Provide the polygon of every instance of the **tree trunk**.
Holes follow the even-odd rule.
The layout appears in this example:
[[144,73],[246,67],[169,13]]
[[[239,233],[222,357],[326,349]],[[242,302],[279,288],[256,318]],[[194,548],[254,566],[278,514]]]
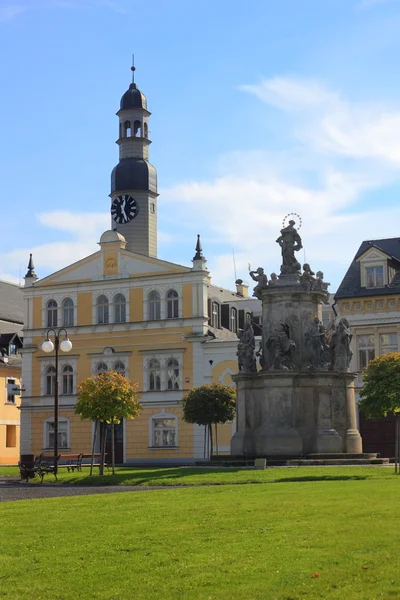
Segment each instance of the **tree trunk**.
[[92,449],[92,453],[90,469],[90,476],[92,476],[94,460],[95,446],[97,437],[98,425],[98,420],[96,420],[95,423],[93,438]]
[[114,422],[112,419],[111,424],[111,444],[112,464],[112,473],[114,476],[115,472],[115,433]]
[[218,440],[217,427],[217,423],[215,423],[215,437],[216,453],[218,457],[219,452],[218,451]]
[[400,447],[399,449],[400,443],[400,432],[399,415],[396,415],[395,422],[395,473],[398,474],[399,472],[399,453]]
[[100,464],[99,473],[101,476],[104,475],[105,452],[106,448],[106,438],[107,430],[106,423],[102,423],[101,432],[101,451]]
[[212,427],[212,423],[209,423],[209,433],[210,445],[210,449],[209,460],[211,460],[213,455],[213,442]]

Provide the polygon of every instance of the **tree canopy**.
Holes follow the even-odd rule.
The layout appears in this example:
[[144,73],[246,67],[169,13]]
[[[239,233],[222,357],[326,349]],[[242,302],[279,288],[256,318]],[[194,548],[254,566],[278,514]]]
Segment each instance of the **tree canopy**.
[[400,414],[400,353],[388,353],[380,356],[370,362],[363,372],[363,387],[360,393],[362,399],[359,403],[359,408],[367,418],[377,419],[385,416],[390,412],[396,414]]
[[137,383],[133,384],[125,377],[121,374],[115,371],[108,371],[83,380],[78,386],[78,400],[75,406],[75,413],[80,415],[82,419],[88,419],[105,423],[118,423],[124,418],[132,419],[139,413],[142,407],[138,399],[138,388]]
[[223,423],[233,419],[235,415],[236,403],[236,393],[234,388],[220,384],[212,384],[210,385],[204,385],[191,389],[184,397],[182,401],[183,409],[183,421],[190,423],[195,423],[199,425],[204,425],[208,427],[211,444],[211,457],[213,452],[212,424]]
[[100,446],[101,451],[100,470],[100,475],[103,475],[105,457],[106,435],[106,424],[111,424],[112,470],[114,474],[115,460],[114,425],[120,423],[124,418],[133,419],[140,411],[142,407],[138,399],[138,384],[133,384],[123,375],[115,371],[108,371],[83,380],[78,386],[78,400],[75,406],[75,413],[80,415],[82,419],[89,419],[96,422],[95,432],[93,440],[92,465],[94,453],[97,424],[102,423]]
[[184,397],[182,402],[184,415],[183,417],[184,421],[201,425],[207,425],[211,423],[224,423],[234,418],[235,414],[235,406],[236,394],[234,388],[220,384],[213,384],[209,385],[204,385],[191,389]]

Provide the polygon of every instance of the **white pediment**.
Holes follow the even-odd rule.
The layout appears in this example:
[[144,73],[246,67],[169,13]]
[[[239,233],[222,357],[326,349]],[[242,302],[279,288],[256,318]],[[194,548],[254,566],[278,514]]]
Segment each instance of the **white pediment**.
[[112,259],[114,266],[117,261],[117,269],[107,276],[104,263],[104,255],[102,250],[79,261],[38,281],[34,286],[37,287],[73,282],[84,282],[138,277],[156,275],[163,275],[186,272],[190,272],[191,268],[158,259],[140,255],[122,249],[118,249],[116,254],[117,260]]
[[376,248],[372,247],[364,252],[357,260],[357,262],[377,262],[386,261],[389,257],[388,255],[381,251]]

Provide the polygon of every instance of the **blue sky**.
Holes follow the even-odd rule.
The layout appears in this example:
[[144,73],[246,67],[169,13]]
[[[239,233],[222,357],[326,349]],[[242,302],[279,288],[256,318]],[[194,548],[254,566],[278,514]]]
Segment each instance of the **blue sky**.
[[202,235],[203,248],[214,283],[231,287],[234,282],[232,250],[235,249],[237,276],[247,280],[247,265],[265,267],[267,273],[279,270],[280,254],[276,242],[284,215],[292,212],[301,214],[304,249],[298,259],[309,261],[314,270],[322,269],[334,292],[362,239],[400,236],[400,81],[397,75],[400,50],[400,0],[213,0],[16,0],[0,0],[0,108],[0,159],[2,222],[0,278],[17,281],[25,274],[29,252],[33,252],[37,274],[42,277],[96,250],[100,233],[109,227],[109,191],[111,170],[118,161],[117,132],[119,99],[130,83],[131,54],[135,54],[137,84],[147,97],[150,111],[151,162],[157,167],[159,182],[159,257],[189,265],[198,232]]

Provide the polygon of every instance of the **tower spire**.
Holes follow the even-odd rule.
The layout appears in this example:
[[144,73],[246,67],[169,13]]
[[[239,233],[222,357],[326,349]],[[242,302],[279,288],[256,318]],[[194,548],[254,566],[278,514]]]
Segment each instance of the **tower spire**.
[[28,265],[28,270],[25,276],[26,277],[35,277],[36,275],[34,269],[34,265],[33,260],[32,253],[30,253],[30,257]]
[[201,260],[204,258],[202,252],[202,247],[200,239],[200,234],[197,235],[197,239],[196,248],[195,246],[196,253],[194,257],[193,256],[193,260]]
[[134,78],[135,71],[136,69],[134,63],[134,54],[132,54],[132,64],[131,68],[132,74],[132,81],[133,85],[135,83]]

